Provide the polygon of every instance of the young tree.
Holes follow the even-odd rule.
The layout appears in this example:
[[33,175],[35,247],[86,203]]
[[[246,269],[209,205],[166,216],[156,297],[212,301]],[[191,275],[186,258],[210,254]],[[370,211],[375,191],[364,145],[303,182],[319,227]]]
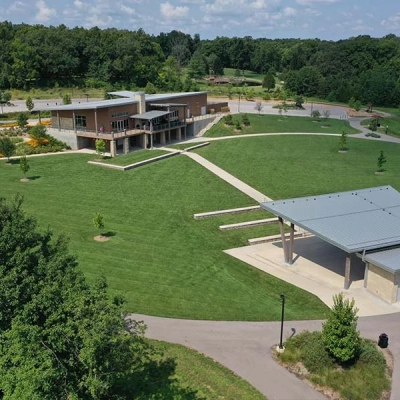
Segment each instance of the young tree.
[[0,89],[0,100],[1,112],[3,115],[3,105],[8,103],[11,99],[11,93],[6,91],[1,91]]
[[20,129],[24,129],[26,126],[28,122],[28,119],[26,114],[22,112],[20,114],[19,112],[17,119],[17,123]]
[[260,102],[257,102],[254,108],[257,112],[258,110],[259,115],[263,109],[263,105],[262,102],[258,101]]
[[106,149],[106,145],[104,140],[102,139],[97,139],[95,142],[96,153],[101,156],[105,153]]
[[319,119],[321,115],[319,110],[313,110],[312,114],[312,118],[317,119]]
[[31,97],[32,96],[28,96],[26,100],[26,103],[25,103],[28,110],[30,112],[32,111],[34,107],[34,103]]
[[25,179],[26,177],[26,175],[29,170],[30,170],[30,165],[29,167],[28,161],[26,157],[27,156],[24,156],[20,158],[20,168],[24,176]]
[[102,236],[101,232],[104,228],[105,224],[104,223],[104,219],[102,214],[98,212],[97,211],[93,219],[93,223],[95,228],[99,230],[99,236]]
[[343,151],[347,150],[347,132],[346,134],[343,130],[339,140],[339,150]]
[[67,93],[63,95],[63,103],[64,105],[71,104],[72,102],[70,94]]
[[369,128],[371,131],[372,132],[376,132],[378,127],[378,119],[376,118],[372,118],[370,121]]
[[16,146],[14,142],[8,137],[2,137],[4,138],[0,138],[0,152],[3,156],[7,157],[7,162],[10,162],[10,157],[14,154],[16,150]]
[[295,106],[298,108],[304,109],[303,108],[304,98],[301,96],[296,96],[295,102]]
[[331,113],[330,110],[324,110],[323,112],[323,116],[326,120],[327,119],[329,118]]
[[233,125],[233,119],[232,114],[227,114],[224,118],[224,123],[227,125]]
[[355,303],[354,299],[351,300],[345,299],[343,293],[339,293],[338,295],[334,295],[333,298],[334,303],[327,320],[323,325],[322,330],[322,335],[325,347],[334,358],[339,362],[343,363],[350,362],[358,356],[360,345],[360,334],[357,330],[357,315],[358,309],[354,307]]
[[269,91],[275,88],[275,78],[273,74],[269,72],[264,76],[264,78],[262,83],[262,87],[267,89]]
[[384,165],[387,161],[386,156],[385,156],[383,151],[381,149],[378,159],[377,163],[378,167],[377,173],[378,172],[384,172],[384,168],[383,167]]

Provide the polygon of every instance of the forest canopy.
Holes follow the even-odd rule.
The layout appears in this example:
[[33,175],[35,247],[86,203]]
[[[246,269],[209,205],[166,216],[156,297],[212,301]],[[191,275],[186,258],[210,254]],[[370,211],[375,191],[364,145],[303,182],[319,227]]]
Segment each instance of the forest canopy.
[[367,103],[384,106],[396,106],[400,104],[400,38],[392,34],[379,38],[360,36],[334,42],[317,39],[275,39],[244,37],[217,37],[212,40],[201,40],[198,34],[192,36],[175,30],[155,36],[147,34],[141,29],[135,31],[78,27],[70,29],[64,25],[47,27],[42,25],[13,24],[6,21],[0,23],[0,90],[57,87],[108,87],[134,89],[147,87],[163,91],[196,90],[195,80],[210,74],[222,75],[224,68],[245,69],[261,74],[271,73],[279,80],[285,82],[286,91],[297,95],[318,97],[333,101],[347,102],[352,98]]

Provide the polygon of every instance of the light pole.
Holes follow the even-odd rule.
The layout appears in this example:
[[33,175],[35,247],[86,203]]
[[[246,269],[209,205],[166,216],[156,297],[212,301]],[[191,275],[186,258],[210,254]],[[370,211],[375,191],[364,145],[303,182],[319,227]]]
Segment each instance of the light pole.
[[281,324],[280,337],[279,350],[282,351],[284,350],[283,343],[283,331],[284,315],[285,299],[285,295],[281,294],[280,297],[282,301],[282,307],[281,320]]

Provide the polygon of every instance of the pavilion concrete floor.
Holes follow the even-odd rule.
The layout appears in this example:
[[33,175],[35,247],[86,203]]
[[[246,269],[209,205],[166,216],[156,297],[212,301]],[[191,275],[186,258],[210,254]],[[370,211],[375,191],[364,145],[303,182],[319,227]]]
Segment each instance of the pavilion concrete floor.
[[361,259],[353,255],[351,265],[351,284],[348,290],[343,289],[346,252],[314,236],[295,239],[294,246],[294,263],[290,265],[284,263],[283,251],[281,242],[267,243],[231,249],[224,252],[274,276],[290,283],[316,295],[326,304],[330,307],[333,305],[333,295],[343,292],[348,299],[354,298],[359,316],[367,316],[388,314],[400,311],[400,302],[390,304],[382,300],[364,288],[364,274],[365,266]]

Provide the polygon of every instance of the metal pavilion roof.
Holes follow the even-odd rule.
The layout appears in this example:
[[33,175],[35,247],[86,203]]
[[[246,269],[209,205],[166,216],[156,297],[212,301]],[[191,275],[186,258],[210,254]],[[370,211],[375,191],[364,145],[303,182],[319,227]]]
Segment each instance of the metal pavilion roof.
[[261,203],[262,208],[312,233],[326,241],[350,253],[372,250],[400,244],[400,193],[390,186],[382,186],[373,188],[315,196],[265,202]]

